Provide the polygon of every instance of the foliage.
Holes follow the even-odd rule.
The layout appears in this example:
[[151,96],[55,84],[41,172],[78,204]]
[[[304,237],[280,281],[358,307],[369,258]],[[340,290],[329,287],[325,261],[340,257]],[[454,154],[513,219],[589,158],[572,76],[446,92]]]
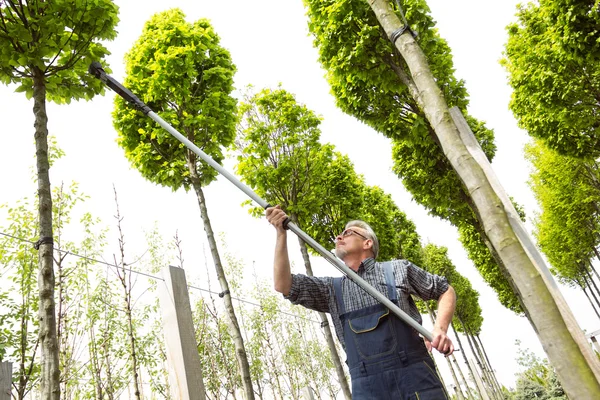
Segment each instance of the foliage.
[[449,257],[447,248],[438,246],[430,243],[423,247],[423,268],[432,273],[445,277],[456,292],[457,300],[453,323],[458,332],[468,333],[474,335],[479,334],[483,321],[482,311],[479,304],[479,293],[473,289],[470,281],[458,272]]
[[552,265],[552,272],[565,284],[578,285],[583,271],[587,270],[590,259],[599,243],[599,235],[598,206],[600,202],[600,188],[598,184],[597,166],[594,162],[561,155],[546,146],[539,140],[526,147],[526,157],[535,166],[529,183],[540,205],[541,213],[536,219],[536,235],[540,247]]
[[[309,18],[309,29],[319,50],[319,60],[327,71],[327,77],[338,106],[345,112],[355,117],[391,139],[393,144],[393,169],[415,200],[426,207],[431,214],[447,220],[460,229],[464,226],[474,226],[480,232],[484,232],[474,211],[474,207],[459,178],[441,149],[435,134],[413,97],[414,84],[404,61],[393,47],[367,3],[359,0],[325,1],[305,0]],[[417,42],[427,56],[431,70],[449,106],[459,106],[486,155],[491,160],[495,152],[492,132],[481,122],[466,114],[468,96],[463,83],[455,78],[451,52],[445,40],[439,37],[427,5],[423,0],[413,0],[403,3],[411,28],[418,32]],[[500,298],[513,298],[502,303],[517,312],[521,311],[513,292],[503,292],[511,288],[500,271],[499,259],[491,253],[485,237],[471,236],[471,240],[479,240],[478,253],[487,252],[486,258],[495,262],[477,266],[481,270],[493,268],[495,277],[505,282],[487,282],[498,291]],[[476,245],[462,242],[467,247]]]
[[[240,107],[240,137],[238,143],[239,154],[237,171],[252,188],[270,204],[281,204],[289,214],[315,240],[325,246],[332,241],[349,220],[360,219],[370,224],[377,234],[381,245],[380,259],[389,259],[401,256],[411,257],[417,263],[420,256],[420,245],[415,226],[394,203],[389,194],[385,194],[381,188],[367,186],[363,178],[354,171],[354,167],[349,158],[335,151],[331,145],[320,145],[320,119],[303,105],[297,103],[293,95],[280,88],[276,90],[266,89],[255,95],[247,97]],[[255,208],[251,211],[256,216],[262,215],[262,209]]]
[[320,118],[305,106],[297,103],[293,95],[280,88],[276,90],[265,89],[252,96],[247,95],[239,110],[240,120],[238,147],[240,153],[236,170],[250,186],[257,189],[257,194],[272,204],[281,204],[290,215],[301,215],[314,213],[322,202],[317,188],[326,173],[327,160],[331,157],[331,146],[323,146],[319,143],[320,131]]
[[111,0],[96,0],[91,2],[84,0],[47,2],[38,0],[24,2],[15,0],[1,0],[0,8],[0,82],[18,84],[16,92],[24,92],[29,99],[33,96],[34,74],[41,74],[44,78],[47,99],[57,103],[68,103],[73,99],[90,99],[96,94],[103,92],[103,83],[86,72],[90,62],[103,59],[109,52],[102,42],[116,38],[115,27],[118,21],[118,8]]
[[510,107],[520,124],[531,136],[542,139],[547,146],[563,154],[584,158],[597,158],[600,154],[600,136],[599,99],[600,79],[599,66],[600,61],[599,28],[600,16],[598,2],[594,0],[541,0],[537,2],[519,6],[517,15],[519,21],[508,26],[509,39],[506,45],[505,58],[502,62],[509,73],[509,83],[514,88]]
[[421,248],[419,235],[416,231],[416,227],[398,207],[393,201],[390,195],[385,193],[381,188],[364,185],[362,192],[363,203],[360,210],[359,219],[363,220],[371,225],[378,237],[380,244],[380,251],[379,260],[386,260],[400,258],[406,258],[416,263],[420,263],[421,259]]
[[[126,71],[125,86],[135,93],[166,121],[218,163],[224,159],[222,146],[227,146],[233,142],[235,136],[236,112],[236,100],[229,95],[233,89],[233,75],[235,71],[229,52],[219,45],[219,38],[208,21],[204,19],[191,23],[186,22],[183,12],[177,8],[154,15],[145,25],[141,36],[126,56]],[[188,190],[192,184],[192,175],[197,175],[198,183],[203,186],[215,180],[217,172],[207,164],[197,158],[165,130],[140,112],[128,106],[118,95],[115,101],[114,124],[119,134],[118,141],[132,165],[148,180],[176,190],[182,187]]]
[[10,361],[19,366],[13,377],[16,386],[15,391],[18,399],[23,399],[37,384],[41,367],[39,363],[37,350],[38,346],[38,322],[37,315],[38,309],[36,280],[37,262],[37,253],[31,244],[17,238],[33,238],[37,236],[37,221],[31,204],[25,199],[20,201],[14,206],[6,208],[8,226],[2,228],[2,232],[6,232],[9,236],[4,237],[0,245],[0,263],[5,281],[0,292],[0,360],[5,361]]
[[524,370],[516,374],[517,378],[517,385],[512,395],[514,400],[526,400],[534,398],[545,400],[566,400],[567,397],[558,380],[555,372],[553,368],[546,359],[542,359],[527,349],[521,349],[519,340],[515,341],[519,349],[519,355],[517,359],[518,363]]
[[464,224],[459,227],[459,238],[473,263],[487,283],[494,289],[497,294],[499,302],[508,309],[518,314],[522,314],[523,310],[520,302],[512,288],[509,279],[498,265],[498,261],[493,256],[481,235],[474,225]]

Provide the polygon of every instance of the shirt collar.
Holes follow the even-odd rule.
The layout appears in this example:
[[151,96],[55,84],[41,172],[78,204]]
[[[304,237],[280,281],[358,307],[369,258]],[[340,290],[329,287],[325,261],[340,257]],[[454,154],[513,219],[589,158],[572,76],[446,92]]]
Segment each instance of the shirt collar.
[[376,263],[374,259],[370,257],[362,261],[360,266],[359,267],[359,271],[361,271],[361,269],[365,272],[367,272],[374,268]]

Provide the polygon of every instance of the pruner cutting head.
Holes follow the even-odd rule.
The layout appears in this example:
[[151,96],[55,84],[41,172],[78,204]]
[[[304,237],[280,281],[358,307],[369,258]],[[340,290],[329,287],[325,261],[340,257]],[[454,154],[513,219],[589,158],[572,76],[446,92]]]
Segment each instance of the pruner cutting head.
[[103,69],[101,64],[97,61],[91,63],[88,69],[88,72],[105,83],[107,82],[107,75],[105,71]]

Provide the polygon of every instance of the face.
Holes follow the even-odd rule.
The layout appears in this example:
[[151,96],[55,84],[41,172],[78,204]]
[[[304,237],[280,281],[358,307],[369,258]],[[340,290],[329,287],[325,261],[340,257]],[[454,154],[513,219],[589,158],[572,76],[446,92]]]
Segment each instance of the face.
[[368,238],[365,230],[355,226],[351,226],[338,235],[335,240],[336,246],[335,250],[337,257],[343,260],[350,254],[358,254],[364,251],[368,241],[371,241]]

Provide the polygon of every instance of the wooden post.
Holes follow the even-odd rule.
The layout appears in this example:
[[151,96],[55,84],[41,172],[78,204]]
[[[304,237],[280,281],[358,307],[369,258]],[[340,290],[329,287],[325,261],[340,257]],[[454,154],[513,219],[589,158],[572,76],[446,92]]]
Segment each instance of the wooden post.
[[184,269],[170,266],[163,269],[165,287],[161,291],[160,303],[163,314],[163,326],[166,348],[167,361],[169,368],[169,377],[171,393],[173,398],[185,400],[205,400],[205,391],[199,354],[195,336],[188,290]]
[[12,375],[12,362],[0,362],[0,400],[11,400]]

